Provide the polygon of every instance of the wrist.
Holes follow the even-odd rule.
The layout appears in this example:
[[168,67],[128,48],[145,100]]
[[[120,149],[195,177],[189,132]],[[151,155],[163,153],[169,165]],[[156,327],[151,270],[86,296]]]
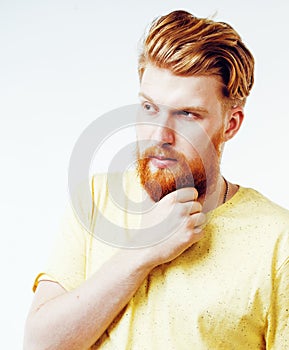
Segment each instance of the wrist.
[[116,253],[115,257],[118,264],[126,266],[130,271],[130,273],[138,273],[148,275],[153,268],[157,265],[151,255],[148,248],[140,248],[128,249],[122,248]]

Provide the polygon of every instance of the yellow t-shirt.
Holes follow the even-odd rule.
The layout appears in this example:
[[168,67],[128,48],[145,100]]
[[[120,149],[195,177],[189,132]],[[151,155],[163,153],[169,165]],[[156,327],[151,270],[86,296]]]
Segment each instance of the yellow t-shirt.
[[[134,296],[95,345],[90,349],[131,350],[248,350],[271,349],[278,350],[289,349],[289,212],[273,203],[253,189],[240,187],[237,193],[227,202],[210,213],[204,238],[194,245],[173,261],[156,267],[147,277]],[[68,213],[64,218],[58,241],[46,271],[38,276],[35,282],[34,290],[41,279],[49,279],[57,281],[68,290],[74,289],[91,276],[108,259],[116,252],[117,248],[108,245],[94,237],[85,230],[76,218],[73,211],[68,208]],[[131,223],[137,226],[139,220],[133,214],[118,207],[111,198],[107,189],[105,176],[96,176],[93,182],[96,207],[82,206],[94,230],[101,230],[101,223],[96,220],[98,211],[120,225]],[[122,181],[126,196],[137,199],[142,191],[135,176],[130,174]]]

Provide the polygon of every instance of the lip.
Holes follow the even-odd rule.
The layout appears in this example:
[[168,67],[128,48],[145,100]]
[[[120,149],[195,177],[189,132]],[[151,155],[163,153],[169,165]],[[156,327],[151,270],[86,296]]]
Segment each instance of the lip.
[[149,156],[152,165],[157,168],[168,168],[173,166],[176,164],[177,160],[173,158],[169,158],[161,156],[151,156],[150,158]]

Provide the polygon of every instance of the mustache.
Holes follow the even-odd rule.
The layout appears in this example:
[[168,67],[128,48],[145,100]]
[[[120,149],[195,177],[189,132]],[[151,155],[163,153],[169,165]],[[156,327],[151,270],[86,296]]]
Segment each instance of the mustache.
[[168,159],[175,160],[177,161],[181,159],[184,159],[184,155],[180,153],[174,149],[169,145],[165,145],[167,146],[152,146],[148,148],[141,154],[139,158],[155,158],[153,157]]

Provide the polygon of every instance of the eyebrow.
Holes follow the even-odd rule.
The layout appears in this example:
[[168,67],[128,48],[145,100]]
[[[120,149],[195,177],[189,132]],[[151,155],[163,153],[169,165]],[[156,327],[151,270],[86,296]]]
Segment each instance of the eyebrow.
[[[201,106],[184,106],[178,107],[168,106],[175,110],[184,111],[192,111],[201,113],[205,113],[209,114],[208,110],[205,108]],[[152,98],[142,92],[140,92],[139,95],[139,97],[142,97],[151,102],[155,104],[156,104]]]

